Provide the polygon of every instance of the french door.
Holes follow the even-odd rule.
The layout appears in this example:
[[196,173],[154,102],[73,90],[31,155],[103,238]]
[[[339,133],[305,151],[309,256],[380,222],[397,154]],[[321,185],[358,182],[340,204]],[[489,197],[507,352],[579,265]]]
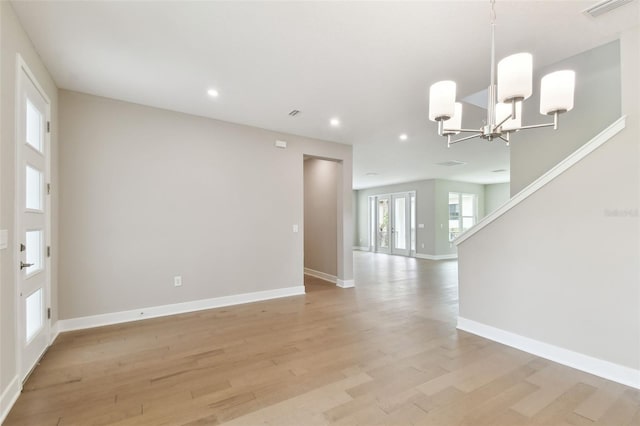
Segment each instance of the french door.
[[50,323],[49,318],[50,280],[49,263],[47,259],[50,221],[49,212],[50,204],[48,195],[49,165],[49,126],[50,104],[47,98],[24,63],[19,59],[18,80],[18,98],[16,103],[17,125],[16,199],[17,203],[16,228],[17,251],[18,329],[20,336],[20,372],[22,380],[26,378],[49,344]]
[[415,253],[415,192],[403,192],[369,197],[370,250],[382,253],[410,256]]

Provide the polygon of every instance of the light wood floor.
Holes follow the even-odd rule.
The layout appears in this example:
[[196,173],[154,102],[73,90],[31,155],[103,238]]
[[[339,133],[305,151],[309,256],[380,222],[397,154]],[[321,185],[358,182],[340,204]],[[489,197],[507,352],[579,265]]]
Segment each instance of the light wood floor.
[[226,422],[230,425],[410,425],[640,425],[640,392],[454,329],[457,307],[457,262],[440,262],[354,252],[357,288],[344,290],[307,276],[307,295],[63,334],[55,342],[27,382],[5,425],[213,425]]

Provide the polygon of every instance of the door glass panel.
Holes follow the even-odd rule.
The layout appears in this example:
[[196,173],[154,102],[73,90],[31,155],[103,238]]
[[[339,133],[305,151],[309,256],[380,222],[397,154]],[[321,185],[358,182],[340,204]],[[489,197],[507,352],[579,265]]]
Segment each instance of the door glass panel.
[[462,222],[463,227],[463,231],[465,231],[474,226],[474,218],[472,217],[463,217]]
[[375,247],[376,226],[376,222],[375,217],[376,219],[375,208],[375,198],[372,196],[369,200],[370,205],[369,206],[369,215],[370,213],[369,222],[370,226],[369,235],[369,243],[370,249],[374,249]]
[[388,248],[389,246],[389,203],[388,199],[379,199],[378,202],[378,247],[383,248]]
[[406,204],[406,197],[401,197],[399,198],[395,198],[394,203],[394,248],[401,249],[406,249],[406,212],[405,208]]
[[39,152],[43,153],[43,143],[42,114],[27,98],[26,105],[26,142],[28,144]]
[[27,276],[41,270],[43,266],[43,234],[42,230],[32,230],[26,232],[26,254],[25,252],[26,263],[33,265],[28,267],[25,269]]
[[42,289],[39,289],[26,298],[26,342],[30,341],[32,337],[36,335],[43,325],[43,306]]
[[43,188],[43,176],[42,172],[28,165],[26,167],[26,193],[25,204],[27,209],[42,210]]
[[415,195],[411,195],[410,201],[411,207],[410,219],[411,223],[410,240],[411,238],[411,250],[414,251],[416,250],[416,199]]

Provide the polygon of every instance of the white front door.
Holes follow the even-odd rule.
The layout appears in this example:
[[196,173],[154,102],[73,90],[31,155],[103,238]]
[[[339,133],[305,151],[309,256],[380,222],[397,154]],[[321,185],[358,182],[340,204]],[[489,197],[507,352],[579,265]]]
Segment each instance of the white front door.
[[383,253],[390,253],[391,236],[390,227],[390,196],[378,196],[376,199],[376,214],[377,218],[376,223],[376,231],[377,235],[376,242],[376,251]]
[[50,324],[48,310],[50,295],[50,277],[47,246],[49,239],[49,214],[50,204],[48,194],[49,168],[49,127],[50,103],[23,62],[19,59],[18,80],[18,98],[16,104],[17,116],[16,196],[17,206],[16,227],[18,247],[16,268],[18,269],[17,288],[18,292],[18,325],[21,343],[20,366],[21,379],[26,378],[48,346]]

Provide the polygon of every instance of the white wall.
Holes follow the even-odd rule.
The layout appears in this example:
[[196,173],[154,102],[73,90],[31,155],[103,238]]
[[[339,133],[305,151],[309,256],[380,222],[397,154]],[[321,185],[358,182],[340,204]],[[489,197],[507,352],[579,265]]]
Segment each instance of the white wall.
[[[8,249],[0,251],[0,394],[10,398],[14,395],[11,393],[20,388],[8,389],[11,383],[19,385],[16,354],[18,339],[16,332],[16,274],[18,261],[15,254],[18,241],[14,233],[16,204],[14,200],[15,184],[15,132],[16,54],[20,54],[51,101],[51,120],[52,124],[51,145],[51,178],[54,191],[51,197],[52,207],[52,245],[53,255],[50,262],[52,273],[52,313],[54,320],[57,316],[57,246],[58,230],[56,225],[58,201],[56,192],[57,182],[58,141],[57,136],[57,89],[53,81],[19,22],[9,2],[3,1],[0,4],[0,99],[0,229],[8,230]],[[0,400],[0,417],[7,407],[7,398]]]
[[341,166],[338,162],[312,158],[304,160],[304,267],[333,276],[337,275],[337,220],[338,212],[337,208],[338,176],[341,171]]
[[501,183],[497,184],[491,184],[485,185],[485,216],[492,212],[505,203],[510,199],[510,183]]
[[[563,69],[572,69],[576,71],[575,105],[573,110],[560,115],[559,130],[554,130],[547,128],[529,130],[516,133],[513,137],[510,146],[511,195],[514,195],[547,171],[620,117],[620,53],[618,40],[574,56],[537,71],[533,77],[539,89],[539,79],[547,73]],[[539,115],[539,90],[535,89],[532,97],[523,103],[523,124],[551,122],[550,117]]]
[[626,129],[520,204],[459,245],[459,271],[460,317],[634,370],[640,375],[640,224],[638,213],[640,204],[640,138],[638,101],[640,68],[638,56],[640,49],[638,28],[622,37],[622,112],[628,115]]
[[[303,285],[303,232],[294,233],[291,225],[298,224],[303,230],[303,154],[342,161],[337,208],[343,213],[338,218],[338,279],[352,280],[351,146],[321,141],[152,108],[63,90],[60,94],[60,170],[61,202],[60,317],[65,319],[244,293]],[[273,147],[276,139],[286,140],[290,146],[284,150]],[[172,284],[174,275],[183,275],[183,286],[176,288]]]

